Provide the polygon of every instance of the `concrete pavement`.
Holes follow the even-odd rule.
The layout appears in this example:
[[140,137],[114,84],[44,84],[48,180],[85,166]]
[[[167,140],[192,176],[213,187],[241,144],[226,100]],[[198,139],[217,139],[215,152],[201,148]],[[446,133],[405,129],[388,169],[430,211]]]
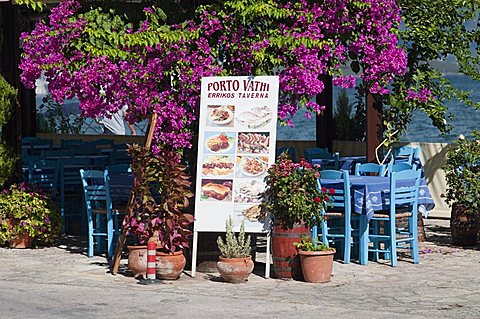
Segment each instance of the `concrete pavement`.
[[247,283],[235,285],[222,282],[216,273],[198,273],[194,279],[184,273],[179,280],[148,286],[139,285],[126,269],[126,260],[122,260],[120,273],[114,277],[109,272],[105,257],[86,258],[84,245],[76,246],[76,241],[66,240],[57,247],[23,250],[0,249],[0,318],[235,318],[407,318],[480,318],[480,250],[454,248],[449,245],[448,220],[425,220],[428,242],[422,243],[421,264],[416,266],[407,261],[400,261],[397,269],[385,264],[370,262],[366,267],[354,263],[346,265],[335,262],[332,282],[325,284],[310,284],[290,280],[262,279],[263,269],[258,267]]

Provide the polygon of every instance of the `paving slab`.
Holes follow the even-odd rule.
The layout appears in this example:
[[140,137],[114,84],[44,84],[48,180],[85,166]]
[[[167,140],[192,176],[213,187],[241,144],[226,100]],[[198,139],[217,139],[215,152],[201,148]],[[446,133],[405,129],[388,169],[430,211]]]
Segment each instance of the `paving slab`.
[[365,266],[335,262],[331,282],[324,284],[312,284],[290,280],[264,279],[262,264],[258,264],[248,282],[234,285],[223,282],[217,273],[198,273],[194,279],[186,271],[179,280],[147,286],[141,285],[127,272],[126,261],[122,258],[120,272],[116,276],[110,275],[107,260],[101,256],[87,258],[85,243],[75,238],[63,238],[59,246],[45,248],[21,250],[0,248],[0,318],[228,318],[372,318],[480,318],[480,249],[460,249],[450,245],[448,220],[425,220],[428,241],[421,244],[421,264],[415,266],[407,259],[399,261],[398,267],[392,268],[386,263],[371,262]]

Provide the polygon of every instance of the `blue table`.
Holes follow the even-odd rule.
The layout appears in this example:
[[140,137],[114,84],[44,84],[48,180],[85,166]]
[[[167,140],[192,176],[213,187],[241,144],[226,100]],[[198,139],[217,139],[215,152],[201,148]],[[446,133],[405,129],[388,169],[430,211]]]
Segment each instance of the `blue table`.
[[[368,221],[371,219],[375,211],[389,210],[390,177],[368,176],[350,176],[352,195],[352,207],[354,212],[360,214],[365,215]],[[426,215],[428,211],[432,210],[435,205],[432,197],[427,186],[425,178],[422,178],[420,182],[419,197],[419,211]],[[337,186],[341,183],[342,180],[320,179],[321,185],[327,188]],[[403,183],[408,187],[408,180],[399,184],[401,187]]]
[[[339,160],[339,169],[346,170],[347,170],[352,174],[354,174],[355,166],[356,163],[366,163],[367,159],[366,160],[366,156],[352,156],[348,157],[340,157]],[[321,166],[325,165],[332,166],[334,165],[334,159],[312,159],[312,164],[318,164]]]

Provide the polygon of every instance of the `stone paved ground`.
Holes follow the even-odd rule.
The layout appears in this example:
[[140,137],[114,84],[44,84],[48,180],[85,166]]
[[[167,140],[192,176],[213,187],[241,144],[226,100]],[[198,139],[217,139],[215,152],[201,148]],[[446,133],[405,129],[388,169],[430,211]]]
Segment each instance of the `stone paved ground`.
[[261,278],[262,269],[258,268],[247,283],[235,285],[222,282],[216,273],[209,274],[199,273],[194,279],[185,274],[177,281],[148,286],[138,285],[135,279],[127,275],[123,259],[120,273],[116,277],[110,274],[104,257],[86,258],[83,247],[77,247],[70,239],[58,247],[29,250],[0,249],[0,318],[227,318],[350,318],[480,318],[480,250],[449,247],[448,220],[426,220],[428,242],[422,243],[421,265],[414,265],[406,261],[400,261],[397,268],[373,262],[366,266],[335,263],[332,281],[326,284],[309,284],[301,282]]

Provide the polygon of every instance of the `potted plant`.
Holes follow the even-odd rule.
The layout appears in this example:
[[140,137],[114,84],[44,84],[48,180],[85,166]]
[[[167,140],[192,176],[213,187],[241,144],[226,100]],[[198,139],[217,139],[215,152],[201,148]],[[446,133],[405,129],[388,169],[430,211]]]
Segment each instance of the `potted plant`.
[[24,183],[19,185],[15,184],[6,189],[0,193],[0,243],[8,242],[9,246],[13,248],[29,248],[34,239],[42,244],[47,244],[52,242],[59,235],[61,227],[61,219],[59,211],[52,203],[52,201],[39,189],[34,190],[27,184]]
[[314,167],[303,159],[296,163],[284,156],[279,156],[274,164],[269,168],[265,180],[267,188],[262,195],[261,209],[263,214],[270,214],[273,220],[272,250],[273,262],[273,269],[277,278],[287,278],[302,279],[302,274],[296,249],[293,245],[294,242],[299,242],[301,237],[310,235],[310,227],[314,225],[320,221],[322,208],[329,199],[323,191],[317,187],[317,180],[320,176],[319,166]]
[[246,282],[254,268],[254,264],[251,257],[250,236],[245,236],[244,220],[242,221],[238,237],[235,234],[232,218],[231,217],[226,222],[226,238],[224,242],[220,235],[217,239],[217,244],[221,254],[217,263],[217,268],[221,276],[226,282],[235,283],[239,283]]
[[446,176],[447,187],[446,196],[446,202],[452,206],[451,221],[452,244],[460,246],[472,246],[480,243],[480,141],[480,131],[474,130],[471,134],[471,138],[466,138],[462,135],[447,152],[447,160],[444,169]]
[[331,248],[326,244],[317,242],[319,241],[310,237],[302,237],[300,242],[294,243],[298,251],[300,258],[300,260],[303,276],[306,282],[317,283],[324,283],[330,281],[333,265],[333,258],[335,253],[335,249]]
[[152,240],[156,241],[157,247],[157,262],[156,273],[158,279],[178,279],[186,264],[186,260],[183,254],[183,250],[189,247],[189,238],[193,232],[189,229],[194,217],[186,211],[189,205],[189,200],[193,195],[190,189],[191,182],[186,172],[186,166],[180,163],[179,154],[165,149],[158,149],[155,154],[150,150],[138,145],[131,145],[128,152],[132,157],[132,171],[134,175],[136,196],[133,207],[135,214],[132,218],[127,218],[126,224],[129,235],[136,235],[139,243],[145,245],[147,241]]

